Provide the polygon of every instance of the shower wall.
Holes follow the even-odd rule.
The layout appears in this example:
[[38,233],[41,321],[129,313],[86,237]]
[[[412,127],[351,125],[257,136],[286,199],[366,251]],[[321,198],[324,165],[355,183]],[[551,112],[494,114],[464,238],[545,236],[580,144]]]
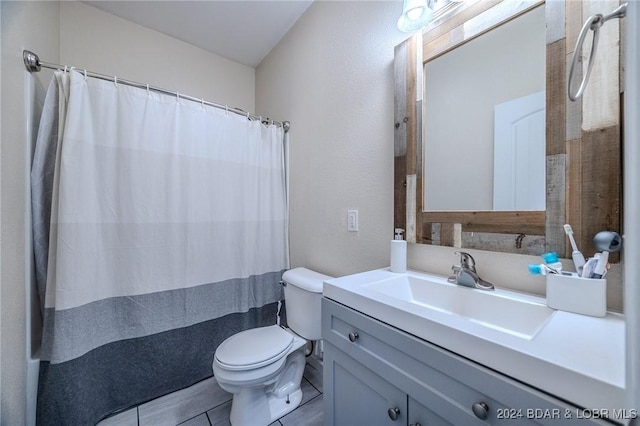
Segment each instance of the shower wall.
[[0,190],[1,239],[0,244],[0,325],[1,397],[0,408],[3,424],[27,424],[27,372],[29,367],[33,367],[31,348],[29,308],[31,301],[29,289],[30,256],[28,243],[28,170],[30,162],[30,144],[27,133],[33,129],[33,122],[28,120],[33,103],[26,101],[25,87],[46,86],[51,74],[44,73],[34,77],[29,76],[22,62],[22,49],[29,48],[52,61],[58,61],[59,43],[59,10],[57,2],[24,2],[1,1],[0,5],[1,25],[1,87]]

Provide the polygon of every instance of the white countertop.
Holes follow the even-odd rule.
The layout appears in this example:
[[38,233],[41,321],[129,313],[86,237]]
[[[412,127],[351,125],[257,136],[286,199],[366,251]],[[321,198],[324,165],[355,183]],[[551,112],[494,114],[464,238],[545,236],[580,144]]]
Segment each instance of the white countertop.
[[[556,310],[537,334],[530,339],[507,333],[479,324],[457,315],[424,308],[386,296],[367,288],[366,284],[399,276],[385,268],[325,281],[323,287],[324,296],[407,332],[572,403],[580,407],[602,410],[619,410],[625,407],[625,324],[623,315],[608,312],[605,317],[592,317]],[[495,292],[515,294],[521,298],[545,304],[545,298],[498,289]],[[427,278],[440,276],[414,271],[406,273]],[[467,289],[474,292],[483,290]]]

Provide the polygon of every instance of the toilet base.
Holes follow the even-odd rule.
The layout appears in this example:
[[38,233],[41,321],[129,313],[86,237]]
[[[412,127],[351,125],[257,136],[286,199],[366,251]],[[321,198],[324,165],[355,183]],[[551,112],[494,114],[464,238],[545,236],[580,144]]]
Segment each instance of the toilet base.
[[290,393],[288,400],[289,401],[287,404],[287,398],[274,398],[269,401],[269,403],[271,410],[271,419],[270,423],[282,417],[292,411],[299,406],[302,399],[302,389],[298,389],[291,394]]
[[266,426],[276,420],[292,411],[299,406],[302,399],[302,390],[299,388],[290,394],[280,397],[273,395],[265,398],[264,390],[257,389],[253,392],[246,390],[234,396],[229,420],[232,426]]

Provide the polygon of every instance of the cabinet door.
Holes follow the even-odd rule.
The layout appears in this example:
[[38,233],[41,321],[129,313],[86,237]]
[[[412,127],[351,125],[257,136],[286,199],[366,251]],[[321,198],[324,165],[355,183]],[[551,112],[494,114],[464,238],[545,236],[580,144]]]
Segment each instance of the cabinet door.
[[325,344],[324,361],[324,384],[325,392],[324,396],[325,408],[324,422],[326,426],[386,426],[407,425],[407,398],[406,394],[380,377],[372,371],[330,344]]
[[447,421],[414,399],[410,397],[408,399],[408,421],[410,426],[453,426],[453,424]]

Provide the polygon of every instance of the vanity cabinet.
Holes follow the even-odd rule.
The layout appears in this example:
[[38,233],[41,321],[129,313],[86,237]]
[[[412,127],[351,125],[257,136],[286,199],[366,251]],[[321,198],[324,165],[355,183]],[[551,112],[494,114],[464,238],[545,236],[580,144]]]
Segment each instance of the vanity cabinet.
[[395,425],[454,425],[458,426],[495,424],[506,425],[610,424],[603,420],[593,418],[588,412],[414,336],[324,297],[322,303],[322,333],[324,341],[324,400],[325,406],[324,421],[326,426]]

